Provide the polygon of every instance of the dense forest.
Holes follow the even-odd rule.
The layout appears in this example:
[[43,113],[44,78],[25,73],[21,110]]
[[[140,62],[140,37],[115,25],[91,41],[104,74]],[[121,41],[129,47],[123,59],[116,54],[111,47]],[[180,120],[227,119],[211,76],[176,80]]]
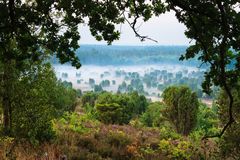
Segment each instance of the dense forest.
[[[160,64],[175,64],[193,66],[200,66],[200,64],[197,60],[183,61],[179,61],[180,56],[186,52],[187,46],[131,46],[120,46],[88,45],[83,45],[78,49],[76,50],[76,54],[80,60],[82,65],[116,65],[114,66],[123,65],[129,65]],[[51,61],[54,64],[59,64],[55,56]]]
[[[0,0],[0,7],[0,138],[0,159],[7,160],[131,160],[155,160],[159,159],[168,160],[238,160],[240,156],[240,123],[240,98],[240,5],[239,0],[164,0],[140,0],[61,0],[57,1],[45,0]],[[110,46],[114,40],[119,40],[121,33],[116,26],[127,23],[140,41],[148,40],[157,42],[150,37],[139,33],[139,24],[171,11],[180,23],[186,27],[185,34],[191,41],[190,46],[166,47],[160,46],[148,47],[98,46],[92,45],[80,46],[79,41],[81,37],[78,29],[82,25],[88,25],[91,35],[98,41],[106,41]],[[66,63],[81,70],[81,64],[111,65],[123,66],[136,65],[140,70],[143,65],[162,63],[195,66],[207,66],[207,69],[196,71],[185,70],[172,73],[166,70],[155,69],[141,73],[122,70],[113,70],[114,75],[125,80],[117,87],[117,93],[104,90],[111,85],[116,85],[119,81],[106,79],[112,73],[106,72],[100,75],[100,83],[96,79],[90,78],[85,82],[81,79],[82,73],[75,72],[75,83],[79,84],[84,83],[93,91],[85,91],[75,87],[73,83],[66,80],[70,75],[66,72],[60,73],[61,79],[52,65]],[[159,96],[162,100],[152,101],[149,97],[144,88],[155,89],[154,94]],[[207,105],[200,99],[207,96],[212,98],[213,104]],[[88,74],[98,75],[97,71]]]

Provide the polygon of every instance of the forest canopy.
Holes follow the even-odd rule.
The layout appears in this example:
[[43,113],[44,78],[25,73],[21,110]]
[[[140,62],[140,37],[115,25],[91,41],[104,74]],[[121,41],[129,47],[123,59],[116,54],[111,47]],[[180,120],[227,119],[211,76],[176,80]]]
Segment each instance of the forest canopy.
[[[124,66],[125,65],[137,65],[160,64],[177,64],[189,66],[200,66],[200,63],[195,59],[188,61],[179,61],[179,57],[186,52],[187,46],[131,46],[118,46],[112,45],[108,46],[100,45],[81,45],[81,47],[76,50],[76,55],[81,61],[82,65],[113,65],[117,66],[120,65]],[[57,58],[53,57],[50,61],[54,64],[59,64]]]

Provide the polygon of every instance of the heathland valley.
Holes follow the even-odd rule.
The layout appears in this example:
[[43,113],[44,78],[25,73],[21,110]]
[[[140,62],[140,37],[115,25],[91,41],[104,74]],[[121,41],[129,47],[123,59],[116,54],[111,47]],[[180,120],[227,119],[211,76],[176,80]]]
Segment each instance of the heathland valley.
[[91,91],[99,92],[103,91],[107,91],[115,93],[129,93],[133,91],[137,91],[140,94],[144,95],[153,101],[157,101],[161,99],[161,94],[168,86],[175,85],[185,85],[189,87],[197,93],[198,98],[206,99],[210,99],[214,94],[210,96],[203,93],[201,87],[204,77],[204,73],[208,68],[205,66],[200,66],[199,62],[195,59],[188,61],[179,61],[180,56],[185,53],[187,46],[112,46],[90,45],[82,45],[80,49],[77,50],[77,55],[80,59],[83,66],[78,70],[70,65],[62,65],[58,64],[56,59],[52,57],[52,62],[57,76],[61,81],[70,82],[69,85],[76,89],[80,89],[82,92]]

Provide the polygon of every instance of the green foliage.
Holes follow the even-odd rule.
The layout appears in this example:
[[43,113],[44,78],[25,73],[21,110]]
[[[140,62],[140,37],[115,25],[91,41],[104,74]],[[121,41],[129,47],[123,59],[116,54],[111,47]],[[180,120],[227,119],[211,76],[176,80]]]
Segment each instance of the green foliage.
[[105,104],[96,104],[96,112],[99,120],[103,122],[103,123],[110,124],[118,123],[121,124],[124,122],[123,119],[123,109],[119,104],[115,103],[109,103]]
[[98,96],[95,107],[96,109],[96,113],[100,121],[107,123],[127,124],[133,117],[138,115],[142,113],[146,110],[147,105],[147,101],[145,97],[140,95],[139,96],[137,92],[135,92],[128,94],[112,94],[107,92],[103,92]]
[[77,96],[79,99],[82,95],[82,90],[78,89],[76,90],[77,94]]
[[[45,61],[48,56],[54,55],[59,59],[61,64],[69,62],[78,69],[81,65],[79,60],[75,53],[79,46],[80,35],[78,29],[78,25],[85,23],[85,19],[88,19],[88,23],[92,35],[98,40],[106,40],[110,45],[113,40],[119,39],[120,33],[115,28],[115,24],[123,23],[123,16],[121,13],[125,7],[120,7],[121,3],[117,3],[112,1],[107,2],[101,1],[56,1],[42,0],[33,1],[35,0],[19,1],[9,0],[8,2],[4,1],[0,1],[0,20],[1,18],[0,27],[0,62],[3,66],[3,74],[1,84],[3,87],[1,97],[3,97],[2,105],[4,112],[4,131],[6,135],[9,135],[11,131],[11,117],[16,115],[12,115],[11,97],[13,97],[12,92],[15,92],[14,81],[21,79],[22,74],[29,72],[31,67],[37,64],[38,65]],[[67,73],[62,76],[67,79]],[[15,70],[19,73],[15,75],[14,70]]]
[[177,133],[176,132],[174,129],[167,125],[163,126],[161,126],[160,130],[159,128],[159,132],[161,133],[161,138],[164,139],[170,139],[174,140],[182,138],[181,137],[181,135]]
[[12,102],[13,102],[13,106],[12,129],[12,134],[16,137],[21,138],[25,138],[30,139],[31,143],[36,144],[52,139],[54,136],[54,132],[52,129],[52,124],[51,120],[61,115],[65,111],[72,111],[74,108],[74,104],[76,97],[76,92],[72,89],[64,87],[61,83],[58,82],[52,69],[50,65],[47,64],[42,66],[37,66],[33,71],[29,71],[28,75],[24,76],[17,82],[17,86],[15,89],[15,93]]
[[203,134],[208,135],[212,135],[217,133],[218,129],[219,120],[218,118],[218,114],[216,110],[214,104],[212,107],[208,107],[208,106],[202,103],[200,103],[199,108],[199,110],[197,114],[197,123],[196,130],[200,132],[203,132]]
[[[177,2],[169,3],[170,8],[174,9],[174,10],[179,21],[186,25],[187,29],[185,33],[188,38],[196,40],[194,44],[188,48],[186,54],[180,58],[183,59],[189,59],[197,56],[199,60],[210,65],[209,70],[205,74],[205,81],[202,86],[205,92],[210,93],[212,85],[223,87],[229,91],[229,86],[237,85],[236,81],[239,77],[239,49],[239,40],[238,36],[237,36],[240,32],[239,30],[232,30],[232,25],[235,28],[239,28],[240,25],[239,20],[239,12],[237,11],[237,7],[233,7],[238,4],[238,0],[230,1],[216,1],[209,3],[203,0],[199,1],[189,0],[191,1],[176,3]],[[185,7],[190,6],[192,7]]]
[[[9,12],[9,4],[4,2],[0,2],[1,12],[0,16],[2,20],[2,27],[0,29],[0,35],[2,40],[1,53],[6,49],[10,52],[9,58],[17,59],[21,64],[23,60],[30,59],[37,62],[43,55],[56,53],[57,56],[62,64],[70,60],[73,66],[80,67],[79,59],[75,56],[74,51],[79,48],[78,41],[80,37],[78,30],[78,25],[85,22],[84,18],[89,17],[88,25],[93,36],[98,40],[104,39],[109,43],[119,38],[119,32],[115,30],[114,24],[118,24],[123,22],[120,13],[119,3],[112,2],[105,3],[107,2],[85,1],[78,2],[68,1],[63,1],[55,2],[45,0],[47,1],[31,1],[21,2],[19,1],[15,2],[10,1],[11,6]],[[19,12],[13,12],[16,8]],[[61,19],[61,21],[54,21],[57,19]],[[70,6],[75,9],[69,9]],[[66,26],[63,30],[62,26]],[[48,16],[42,16],[44,15],[50,15]],[[3,56],[5,56],[5,52]]]
[[146,109],[148,103],[145,97],[135,92],[127,94],[113,94],[109,92],[104,92],[98,93],[92,92],[88,92],[82,95],[81,99],[82,107],[88,112],[92,114],[95,118],[95,116],[101,121],[105,123],[115,123],[122,124],[127,123],[134,117],[138,115],[143,113]]
[[14,107],[13,114],[14,116],[12,120],[13,126],[13,132],[16,137],[21,137],[28,138],[33,143],[38,143],[38,141],[42,141],[51,139],[54,134],[51,127],[51,119],[53,119],[54,107],[51,103],[51,98],[49,95],[55,86],[56,80],[54,73],[49,66],[44,67],[40,67],[37,73],[32,72],[32,76],[27,76],[22,78],[18,83],[18,88],[15,90],[17,91],[14,98],[15,104],[14,102]]
[[86,92],[86,94],[85,92],[81,98],[81,99],[82,106],[86,106],[84,105],[88,104],[93,107],[94,107],[96,99],[97,99],[98,95],[97,93],[93,92]]
[[136,92],[133,92],[129,94],[130,98],[130,99],[134,105],[133,107],[133,111],[132,112],[137,115],[139,115],[146,111],[147,105],[148,107],[148,102],[145,96],[137,94],[139,93],[135,91]]
[[[240,94],[240,88],[238,87],[232,91],[232,92],[234,99],[233,109],[234,117],[236,121],[228,128],[220,141],[220,145],[221,153],[224,158],[228,157],[232,157],[233,158],[238,159],[240,155],[240,145],[239,147],[240,141],[240,136],[239,138],[240,131],[240,127],[239,123],[240,117],[240,112],[239,108],[240,104],[240,98],[239,100]],[[228,119],[228,106],[229,100],[230,99],[226,98],[226,93],[223,91],[221,91],[217,100],[218,110],[219,110],[220,126],[223,127],[227,121]]]
[[188,141],[183,140],[177,141],[175,141],[167,140],[164,139],[160,141],[159,146],[160,151],[169,156],[166,156],[170,159],[187,160],[189,159],[190,160],[192,155],[193,154],[191,149],[192,149],[191,143]]
[[232,93],[239,85],[238,81],[240,77],[240,48],[239,46],[240,40],[239,36],[240,30],[232,28],[240,28],[239,0],[227,1],[211,1],[211,2],[203,0],[197,1],[193,0],[177,2],[169,0],[169,7],[174,10],[179,21],[188,27],[184,34],[189,38],[195,40],[194,44],[188,48],[185,55],[180,58],[182,60],[197,57],[200,61],[209,65],[209,69],[205,73],[205,80],[202,85],[204,92],[209,94],[212,90],[212,86],[218,86],[226,92],[226,96],[229,100],[228,109],[229,112],[225,128],[216,136],[221,137],[229,126],[235,121],[234,117],[233,106],[235,100]]
[[[72,88],[72,82],[64,81],[62,82],[61,82],[64,86],[68,88]],[[60,81],[61,81],[61,80],[60,79]]]
[[129,125],[135,128],[140,128],[144,127],[144,125],[140,120],[139,118],[134,118],[129,121]]
[[[92,127],[97,127],[98,123],[98,122],[91,117],[92,116],[88,114],[80,115],[76,113],[71,113],[65,112],[63,116],[60,118],[54,120],[53,123],[54,124],[53,129],[59,134],[61,134],[61,132],[68,131],[76,132],[80,134],[89,133],[92,131],[91,129],[86,127],[86,125],[92,125]],[[96,129],[98,128],[93,128]]]
[[166,120],[162,114],[163,110],[167,107],[164,106],[164,104],[157,102],[153,103],[152,103],[148,106],[146,111],[141,115],[140,119],[143,124],[149,127],[159,127],[164,124],[165,120]]
[[164,112],[164,116],[172,123],[178,133],[185,135],[188,135],[195,127],[197,123],[197,117],[198,107],[199,105],[197,97],[195,93],[191,92],[191,91],[188,87],[182,86],[178,87],[174,86],[165,89],[162,96],[163,96],[163,100],[165,104],[167,107]]
[[77,94],[77,91],[71,88],[66,87],[60,83],[58,81],[55,88],[55,90],[50,94],[54,95],[51,97],[51,101],[57,110],[57,116],[61,116],[65,111],[73,111],[75,110]]

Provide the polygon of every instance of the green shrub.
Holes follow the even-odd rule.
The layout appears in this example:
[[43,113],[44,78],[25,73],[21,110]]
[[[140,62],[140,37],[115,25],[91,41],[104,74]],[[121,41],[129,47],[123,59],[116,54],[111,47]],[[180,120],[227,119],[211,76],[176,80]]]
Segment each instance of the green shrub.
[[97,99],[98,95],[97,93],[93,92],[86,92],[86,94],[85,92],[81,98],[82,105],[83,107],[87,104],[93,107],[94,107],[96,99]]
[[189,141],[181,140],[175,141],[177,140],[172,141],[171,139],[167,140],[164,139],[160,141],[159,146],[160,151],[166,155],[169,159],[186,160],[191,159],[192,154],[193,155],[191,143]]
[[97,104],[96,106],[96,110],[97,118],[102,122],[108,124],[116,124],[114,123],[122,124],[123,122],[123,108],[119,105],[115,103],[111,103],[113,104]]
[[140,128],[144,127],[144,125],[139,118],[135,118],[133,119],[129,122],[129,126],[130,125],[135,128]]
[[87,133],[91,132],[93,130],[97,130],[97,126],[99,125],[99,122],[92,118],[90,114],[84,114],[80,115],[76,113],[70,113],[66,112],[63,116],[62,118],[58,119],[53,121],[54,127],[53,127],[56,132],[61,134],[61,132],[68,131],[76,132],[80,134]]
[[176,132],[175,130],[168,126],[163,126],[159,129],[160,135],[161,137],[159,138],[164,139],[177,139],[181,138],[181,135],[177,133]]
[[108,124],[110,123],[123,124],[127,124],[133,118],[142,113],[146,110],[147,104],[146,98],[143,96],[138,95],[138,94],[139,93],[135,92],[128,94],[113,94],[108,92],[104,92],[100,94],[99,95],[95,103],[95,107],[97,116],[99,120],[103,122]]
[[210,135],[217,134],[218,130],[219,120],[217,113],[217,111],[215,111],[215,106],[209,107],[208,106],[204,104],[200,104],[199,109],[197,116],[197,121],[196,130],[202,132],[203,132],[204,135]]
[[165,119],[162,114],[163,109],[164,111],[165,106],[162,104],[158,102],[154,102],[156,103],[151,103],[147,108],[146,112],[145,112],[141,115],[140,120],[143,124],[149,127],[159,127],[163,124],[164,124]]

